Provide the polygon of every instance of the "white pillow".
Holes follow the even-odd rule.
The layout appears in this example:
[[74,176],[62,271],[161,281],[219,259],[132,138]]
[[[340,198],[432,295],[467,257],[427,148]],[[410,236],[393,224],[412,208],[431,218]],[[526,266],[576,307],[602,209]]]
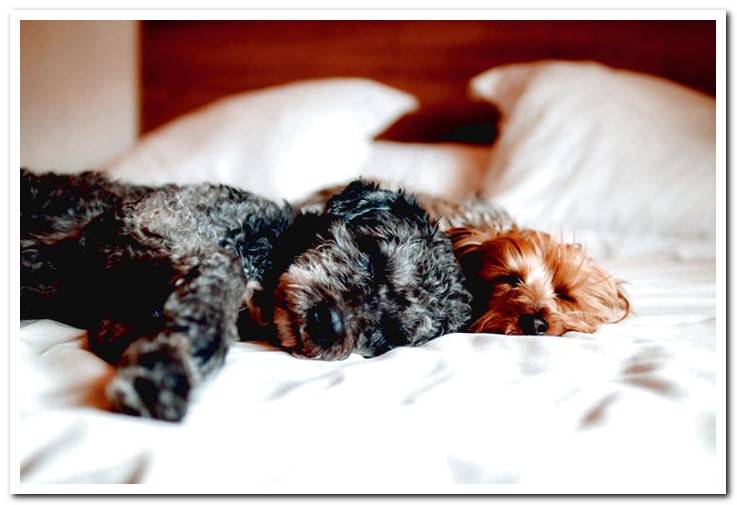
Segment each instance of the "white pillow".
[[469,92],[474,96],[495,103],[502,112],[501,133],[494,146],[483,190],[503,205],[523,224],[559,233],[592,230],[642,237],[653,233],[671,237],[715,237],[715,102],[713,98],[660,78],[610,68],[600,64],[547,61],[498,67],[473,78]]
[[413,191],[454,199],[467,198],[474,195],[478,190],[480,178],[485,171],[489,158],[489,151],[486,146],[468,145],[449,143],[410,143],[386,141],[375,141],[368,158],[360,173],[362,177],[386,182]]
[[299,82],[225,97],[181,117],[147,134],[129,151],[103,168],[112,178],[146,184],[213,182],[229,184],[275,199],[292,199],[301,197],[319,188],[348,180],[358,176],[360,168],[368,156],[372,138],[401,116],[417,106],[417,100],[411,95],[370,80],[357,78],[343,78]]

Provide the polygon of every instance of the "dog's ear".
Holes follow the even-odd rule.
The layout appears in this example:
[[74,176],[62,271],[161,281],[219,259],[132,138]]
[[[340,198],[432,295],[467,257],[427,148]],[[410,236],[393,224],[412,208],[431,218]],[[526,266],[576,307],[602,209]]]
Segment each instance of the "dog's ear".
[[380,190],[377,184],[369,182],[359,179],[352,182],[342,191],[334,195],[327,202],[325,208],[325,213],[338,217],[347,221],[351,221],[361,217],[372,211],[390,210],[391,203],[387,198],[387,192]]
[[[261,281],[262,289],[256,292],[253,297],[254,301],[260,312],[262,321],[270,321],[273,315],[273,301],[274,293],[280,277],[290,266],[298,256],[313,246],[320,238],[320,230],[325,227],[322,216],[315,212],[294,212],[288,226],[279,236],[272,250],[272,265],[265,273]],[[254,333],[251,327],[252,323],[249,317],[238,319],[239,330],[243,334]]]
[[342,192],[335,194],[326,204],[324,213],[350,222],[373,223],[371,222],[381,223],[384,218],[390,215],[395,217],[399,217],[409,222],[429,225],[429,218],[427,214],[418,204],[414,196],[403,191],[394,191],[382,188],[376,183],[358,179],[350,183]]
[[295,258],[314,245],[319,239],[319,232],[324,227],[322,215],[314,212],[299,212],[294,215],[292,220],[285,230],[280,235],[273,249],[273,267],[269,273],[273,278],[274,282],[293,262]]
[[472,283],[478,282],[478,275],[482,267],[481,260],[482,245],[492,238],[489,234],[475,228],[469,227],[454,227],[447,231],[451,241],[455,255],[467,280]]
[[477,255],[480,247],[486,242],[493,238],[491,234],[472,227],[455,227],[449,229],[447,232],[451,240],[456,256],[460,259],[470,255]]

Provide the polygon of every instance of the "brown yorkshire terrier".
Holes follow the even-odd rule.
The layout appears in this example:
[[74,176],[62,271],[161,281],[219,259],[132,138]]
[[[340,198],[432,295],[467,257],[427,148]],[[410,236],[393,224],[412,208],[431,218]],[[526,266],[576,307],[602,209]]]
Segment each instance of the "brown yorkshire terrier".
[[502,233],[495,234],[468,227],[458,227],[448,230],[453,240],[455,252],[471,285],[470,289],[476,303],[471,331],[520,335],[561,335],[567,331],[594,332],[601,323],[618,322],[629,314],[629,302],[618,281],[614,279],[590,258],[580,244],[570,244],[559,242],[547,233],[531,230],[514,228]]
[[[456,202],[424,194],[416,194],[417,201],[438,224],[439,228],[449,234],[473,297],[473,321],[468,329],[473,332],[513,335],[561,335],[568,331],[592,333],[603,323],[619,322],[630,313],[630,303],[621,286],[621,281],[616,280],[591,258],[580,244],[564,243],[544,232],[519,228],[503,209],[482,199],[463,202]],[[333,187],[319,192],[301,203],[302,208],[316,208],[341,187]]]

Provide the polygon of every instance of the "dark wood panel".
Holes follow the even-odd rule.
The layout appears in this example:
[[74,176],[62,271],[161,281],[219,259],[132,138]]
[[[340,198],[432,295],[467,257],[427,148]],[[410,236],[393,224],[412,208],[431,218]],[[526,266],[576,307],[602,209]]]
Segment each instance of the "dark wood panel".
[[419,97],[423,107],[419,113],[400,121],[381,137],[397,140],[426,141],[450,140],[479,143],[490,142],[494,134],[493,121],[497,114],[489,107],[466,99],[467,80],[483,70],[502,64],[552,58],[595,61],[662,76],[711,94],[715,93],[716,29],[714,21],[147,21],[141,23],[141,125],[145,132],[187,111],[227,94],[303,79],[336,76],[364,76],[410,92]]

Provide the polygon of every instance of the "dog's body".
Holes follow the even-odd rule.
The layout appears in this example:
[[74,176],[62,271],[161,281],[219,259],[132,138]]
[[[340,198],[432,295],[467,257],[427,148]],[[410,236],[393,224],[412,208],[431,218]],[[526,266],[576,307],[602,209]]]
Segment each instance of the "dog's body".
[[91,349],[111,363],[120,363],[119,373],[108,390],[114,407],[130,413],[177,420],[184,412],[191,387],[223,363],[228,344],[238,337],[236,325],[240,307],[254,306],[254,294],[271,268],[272,252],[277,240],[293,219],[293,211],[255,196],[226,186],[205,185],[151,188],[113,183],[91,172],[78,176],[36,175],[23,171],[21,195],[21,318],[51,318],[87,329]]
[[[455,253],[462,267],[467,287],[473,296],[473,315],[469,331],[521,335],[561,335],[568,331],[593,332],[603,323],[620,321],[629,314],[629,302],[621,287],[621,283],[610,276],[577,244],[564,243],[543,232],[520,228],[506,211],[487,199],[479,197],[464,201],[454,201],[427,194],[416,194],[417,201],[451,238]],[[296,205],[301,208],[319,210],[331,196],[341,191],[343,186],[333,186],[317,192]]]
[[371,357],[399,345],[415,345],[465,326],[470,316],[470,301],[448,237],[440,233],[410,197],[357,181],[328,202],[322,214],[302,214],[246,192],[221,185],[143,187],[113,182],[91,172],[77,176],[35,175],[23,169],[21,195],[21,318],[51,318],[87,329],[91,349],[120,368],[107,390],[114,408],[127,413],[176,421],[185,414],[191,389],[223,363],[230,342],[238,338],[269,338],[293,354],[328,359],[344,358],[352,351]]

